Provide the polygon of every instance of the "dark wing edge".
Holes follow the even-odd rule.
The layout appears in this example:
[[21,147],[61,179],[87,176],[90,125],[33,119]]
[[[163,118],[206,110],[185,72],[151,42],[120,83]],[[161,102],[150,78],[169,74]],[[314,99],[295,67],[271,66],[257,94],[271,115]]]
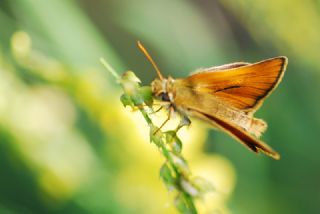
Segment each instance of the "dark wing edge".
[[281,59],[282,60],[282,64],[280,69],[279,72],[277,79],[275,82],[275,83],[266,93],[263,97],[260,97],[250,110],[253,112],[254,112],[262,105],[264,100],[277,88],[280,82],[281,82],[285,72],[288,62],[288,58],[285,56],[281,56],[277,57],[266,60],[265,61],[277,59]]

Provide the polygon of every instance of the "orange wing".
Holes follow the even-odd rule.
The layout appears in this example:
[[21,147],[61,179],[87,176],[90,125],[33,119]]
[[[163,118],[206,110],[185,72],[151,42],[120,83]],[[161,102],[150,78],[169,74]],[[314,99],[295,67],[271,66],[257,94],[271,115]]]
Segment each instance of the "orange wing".
[[252,64],[246,63],[235,63],[206,69],[199,73],[192,75],[185,79],[184,79],[187,86],[198,93],[208,93],[213,95],[224,102],[227,103],[236,108],[248,112],[253,112],[259,108],[263,101],[272,91],[278,84],[281,80],[285,70],[288,61],[286,57],[276,57]]

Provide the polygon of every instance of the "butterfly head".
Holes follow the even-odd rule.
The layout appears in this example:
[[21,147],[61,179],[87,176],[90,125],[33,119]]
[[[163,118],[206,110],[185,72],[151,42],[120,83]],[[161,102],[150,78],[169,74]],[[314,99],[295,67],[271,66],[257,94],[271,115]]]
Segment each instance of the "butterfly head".
[[169,77],[168,79],[162,78],[164,79],[156,79],[151,83],[152,93],[154,97],[162,101],[170,102],[174,102],[172,90],[174,80],[173,79]]

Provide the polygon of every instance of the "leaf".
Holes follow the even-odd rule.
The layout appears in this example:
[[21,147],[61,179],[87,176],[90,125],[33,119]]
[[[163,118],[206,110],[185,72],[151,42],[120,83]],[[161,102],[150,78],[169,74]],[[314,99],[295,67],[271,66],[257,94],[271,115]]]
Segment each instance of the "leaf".
[[178,170],[183,176],[188,177],[191,173],[187,163],[184,159],[184,158],[180,156],[173,153],[174,152],[169,152],[169,154],[173,162],[173,163]]
[[175,131],[168,131],[164,134],[166,134],[166,142],[170,145],[172,152],[179,155],[181,153],[182,149],[182,142],[177,136]]
[[182,148],[182,141],[177,137],[176,136],[174,143],[173,141],[171,145],[172,147],[172,151],[176,153],[177,154],[181,154]]
[[176,180],[173,173],[168,164],[169,163],[164,163],[161,168],[160,171],[160,176],[165,184],[169,190],[173,190],[176,186]]
[[166,139],[167,143],[171,143],[174,139],[176,135],[176,132],[174,131],[167,131],[166,133],[165,131],[166,137]]
[[179,211],[180,213],[187,214],[196,214],[196,211],[193,209],[190,208],[193,207],[193,205],[189,203],[192,203],[192,201],[190,201],[185,197],[188,197],[184,194],[178,194],[177,197],[176,197],[174,202],[176,207]]
[[196,197],[200,195],[200,193],[199,189],[190,182],[187,180],[183,178],[181,178],[180,183],[181,186],[183,190],[193,197]]
[[122,96],[121,94],[120,100],[124,106],[124,107],[128,106],[132,106],[133,104],[131,99],[129,95],[125,94],[123,94]]
[[152,91],[150,86],[144,86],[139,88],[139,93],[140,95],[143,99],[145,104],[150,107],[153,105],[153,100]]
[[154,142],[158,147],[161,147],[162,141],[162,133],[160,129],[159,131],[159,128],[153,125],[151,126],[150,127],[150,142]]

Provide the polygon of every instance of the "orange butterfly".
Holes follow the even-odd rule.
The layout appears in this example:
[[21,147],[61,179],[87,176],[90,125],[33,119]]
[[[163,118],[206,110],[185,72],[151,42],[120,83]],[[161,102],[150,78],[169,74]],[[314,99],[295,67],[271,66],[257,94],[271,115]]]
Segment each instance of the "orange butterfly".
[[261,119],[254,118],[254,113],[262,104],[265,99],[277,86],[283,77],[288,61],[286,57],[282,56],[269,59],[254,63],[238,62],[204,69],[197,73],[183,79],[164,78],[157,66],[141,43],[138,41],[138,46],[146,56],[152,64],[157,72],[159,78],[154,80],[151,85],[154,97],[162,101],[162,105],[167,107],[170,110],[168,118],[160,128],[169,120],[171,115],[174,111],[182,115],[184,119],[190,123],[188,116],[192,116],[203,120],[229,134],[251,150],[257,153],[261,151],[275,159],[279,159],[280,155],[269,146],[257,138],[267,129],[267,124]]

